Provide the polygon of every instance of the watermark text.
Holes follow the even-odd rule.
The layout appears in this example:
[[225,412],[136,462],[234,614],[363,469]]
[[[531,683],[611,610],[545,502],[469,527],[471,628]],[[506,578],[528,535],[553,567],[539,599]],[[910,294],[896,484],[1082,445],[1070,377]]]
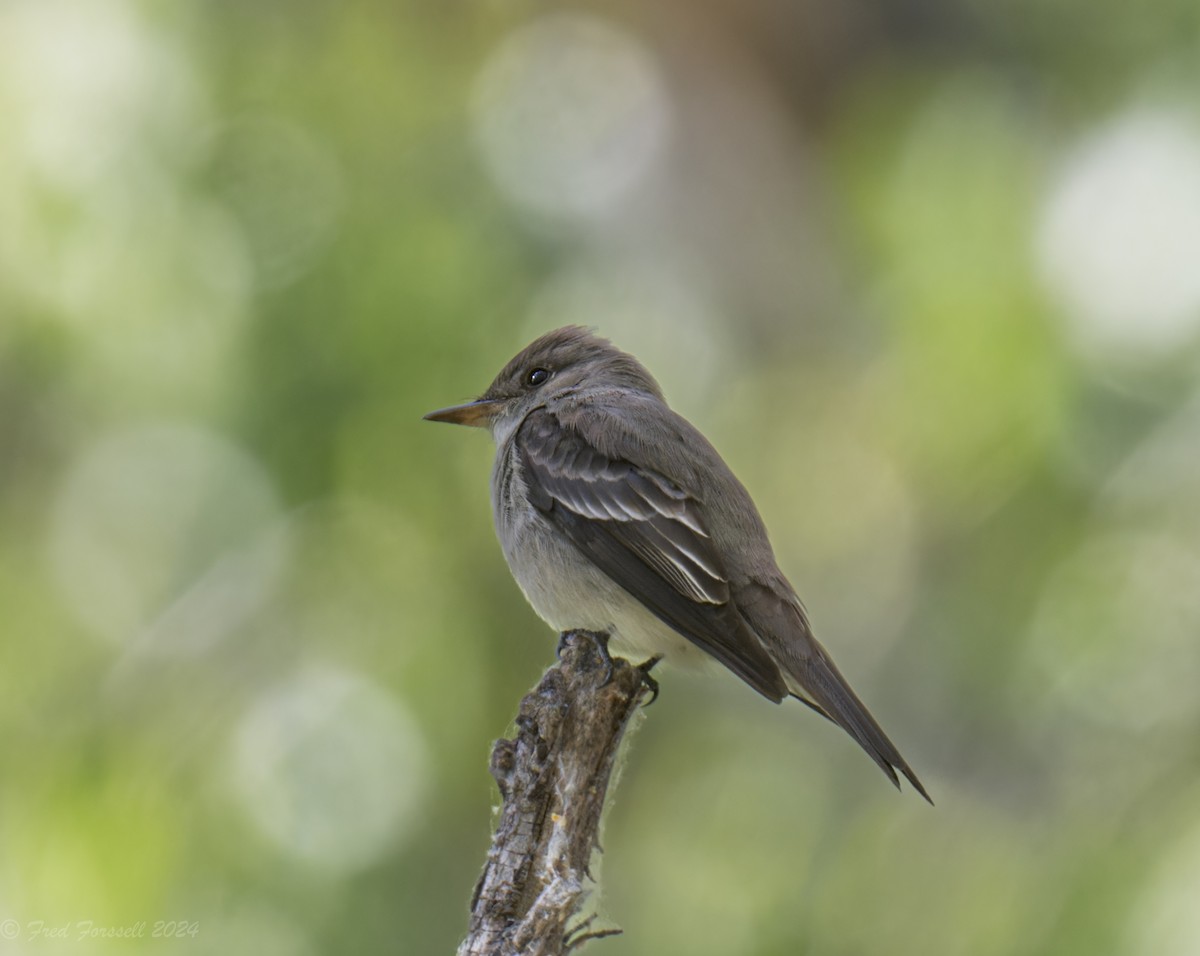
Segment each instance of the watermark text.
[[122,924],[113,924],[91,919],[65,920],[54,921],[38,919],[22,921],[11,918],[0,920],[0,939],[33,941],[44,940],[67,940],[80,942],[104,939],[139,939],[150,938],[171,939],[194,938],[200,934],[200,922],[196,920],[143,920]]

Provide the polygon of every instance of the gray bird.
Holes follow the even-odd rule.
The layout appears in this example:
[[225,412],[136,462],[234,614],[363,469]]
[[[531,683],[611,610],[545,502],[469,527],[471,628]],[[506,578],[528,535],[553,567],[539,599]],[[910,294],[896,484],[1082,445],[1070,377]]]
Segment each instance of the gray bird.
[[496,530],[510,569],[535,612],[559,633],[580,630],[610,635],[619,652],[679,660],[711,655],[766,698],[778,703],[790,694],[846,730],[899,788],[898,770],[927,801],[924,787],[813,635],[801,602],[777,565],[765,527],[749,494],[701,432],[667,406],[658,383],[635,358],[580,327],[565,327],[542,336],[513,357],[478,400],[426,414],[428,420],[489,428],[498,447],[490,485]]

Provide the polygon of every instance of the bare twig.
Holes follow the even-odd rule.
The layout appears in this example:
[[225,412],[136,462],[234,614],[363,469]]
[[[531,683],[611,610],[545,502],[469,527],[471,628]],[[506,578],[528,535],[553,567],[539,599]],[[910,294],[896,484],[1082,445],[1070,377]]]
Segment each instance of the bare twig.
[[560,661],[521,702],[516,740],[498,740],[492,750],[491,769],[504,800],[487,861],[472,900],[468,934],[457,951],[460,956],[563,956],[587,940],[615,934],[615,930],[588,932],[591,918],[570,930],[567,923],[579,913],[588,895],[589,863],[597,841],[606,796],[620,743],[647,690],[644,671],[623,660],[613,659],[611,679],[604,683],[609,668],[599,645],[591,639],[572,637],[565,641]]

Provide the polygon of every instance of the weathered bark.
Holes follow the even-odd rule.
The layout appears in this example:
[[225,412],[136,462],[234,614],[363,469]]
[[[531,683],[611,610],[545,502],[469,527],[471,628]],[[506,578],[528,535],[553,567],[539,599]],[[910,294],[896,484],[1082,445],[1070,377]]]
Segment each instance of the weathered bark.
[[590,891],[589,862],[597,844],[603,809],[620,744],[640,704],[649,694],[644,671],[624,660],[612,659],[611,679],[605,682],[609,666],[593,639],[574,634],[565,641],[560,660],[521,702],[515,740],[499,739],[493,747],[490,770],[498,784],[503,801],[488,858],[472,899],[468,934],[457,951],[460,956],[562,956],[589,939],[620,931],[590,932],[591,920],[581,912]]

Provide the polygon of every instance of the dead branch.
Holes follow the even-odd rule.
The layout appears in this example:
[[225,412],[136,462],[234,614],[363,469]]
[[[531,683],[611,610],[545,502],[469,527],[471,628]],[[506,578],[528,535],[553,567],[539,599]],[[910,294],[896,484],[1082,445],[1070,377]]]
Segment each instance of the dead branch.
[[563,956],[586,941],[620,931],[591,931],[592,919],[581,915],[592,884],[589,868],[619,747],[632,719],[649,692],[643,670],[622,659],[612,658],[611,679],[607,680],[608,664],[594,640],[580,634],[566,638],[560,660],[520,703],[516,740],[498,739],[492,750],[490,768],[503,800],[488,859],[473,895],[468,934],[458,949],[458,956]]

